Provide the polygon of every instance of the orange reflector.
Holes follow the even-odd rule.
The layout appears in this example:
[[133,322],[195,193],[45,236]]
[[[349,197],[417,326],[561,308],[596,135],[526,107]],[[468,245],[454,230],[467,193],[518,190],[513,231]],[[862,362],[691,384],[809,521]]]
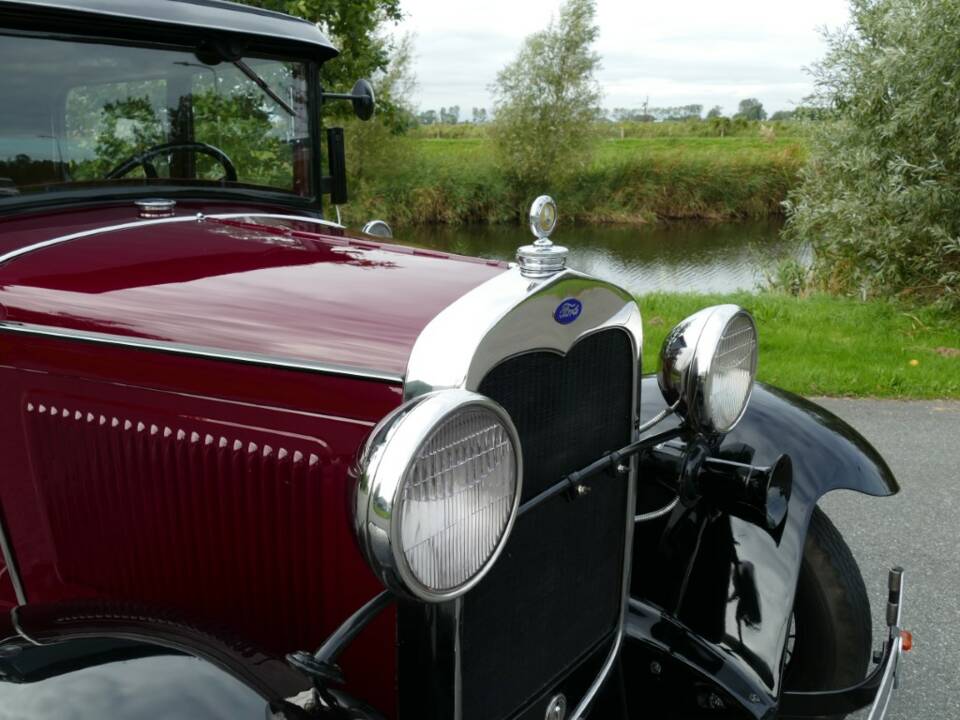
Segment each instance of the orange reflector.
[[904,652],[908,652],[912,649],[913,643],[912,633],[904,629],[901,633],[902,644],[902,648]]

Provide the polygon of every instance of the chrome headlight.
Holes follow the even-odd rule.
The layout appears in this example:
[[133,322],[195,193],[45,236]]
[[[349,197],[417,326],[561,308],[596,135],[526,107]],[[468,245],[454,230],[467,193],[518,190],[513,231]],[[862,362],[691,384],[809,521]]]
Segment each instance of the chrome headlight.
[[724,433],[730,431],[742,418],[752,392],[757,365],[758,340],[756,326],[752,317],[747,311],[735,305],[721,305],[705,309],[687,318],[676,326],[665,339],[661,352],[658,378],[661,391],[669,405],[677,404],[676,411],[695,429],[710,433]]
[[375,428],[362,453],[355,502],[355,527],[362,550],[374,571],[388,587],[428,602],[437,602],[457,597],[479,582],[503,548],[517,514],[522,482],[521,448],[514,424],[504,409],[487,397],[464,390],[445,390],[416,398],[390,415]]

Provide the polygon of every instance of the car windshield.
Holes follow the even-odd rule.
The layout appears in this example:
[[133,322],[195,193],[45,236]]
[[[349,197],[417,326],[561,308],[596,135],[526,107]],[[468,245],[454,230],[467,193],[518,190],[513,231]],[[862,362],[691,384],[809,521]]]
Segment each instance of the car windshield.
[[307,101],[307,64],[256,57],[222,59],[213,52],[149,48],[0,34],[0,198],[85,188],[167,184],[215,187],[262,188],[310,198],[310,143]]

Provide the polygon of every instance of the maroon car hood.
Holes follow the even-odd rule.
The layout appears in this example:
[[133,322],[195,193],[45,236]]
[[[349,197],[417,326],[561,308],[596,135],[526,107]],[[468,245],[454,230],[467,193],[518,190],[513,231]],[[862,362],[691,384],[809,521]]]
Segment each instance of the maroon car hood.
[[210,218],[100,232],[26,253],[0,265],[0,311],[4,320],[169,342],[403,375],[411,348],[421,330],[443,308],[479,284],[504,270],[501,264],[345,237],[340,230],[305,222],[271,219],[215,220]]

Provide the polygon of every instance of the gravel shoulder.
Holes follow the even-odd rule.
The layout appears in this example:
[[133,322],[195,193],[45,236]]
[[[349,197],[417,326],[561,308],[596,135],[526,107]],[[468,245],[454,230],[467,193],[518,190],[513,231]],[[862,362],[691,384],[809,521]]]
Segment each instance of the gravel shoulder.
[[[902,565],[906,570],[905,625],[914,635],[914,650],[906,656],[904,679],[888,716],[890,720],[960,718],[960,594],[960,401],[912,401],[812,398],[860,431],[883,455],[901,483],[901,493],[895,497],[877,499],[847,491],[832,492],[819,503],[843,533],[860,565],[870,596],[874,619],[875,646],[879,646],[884,627],[886,571],[893,565]],[[866,718],[866,711],[850,717]]]

